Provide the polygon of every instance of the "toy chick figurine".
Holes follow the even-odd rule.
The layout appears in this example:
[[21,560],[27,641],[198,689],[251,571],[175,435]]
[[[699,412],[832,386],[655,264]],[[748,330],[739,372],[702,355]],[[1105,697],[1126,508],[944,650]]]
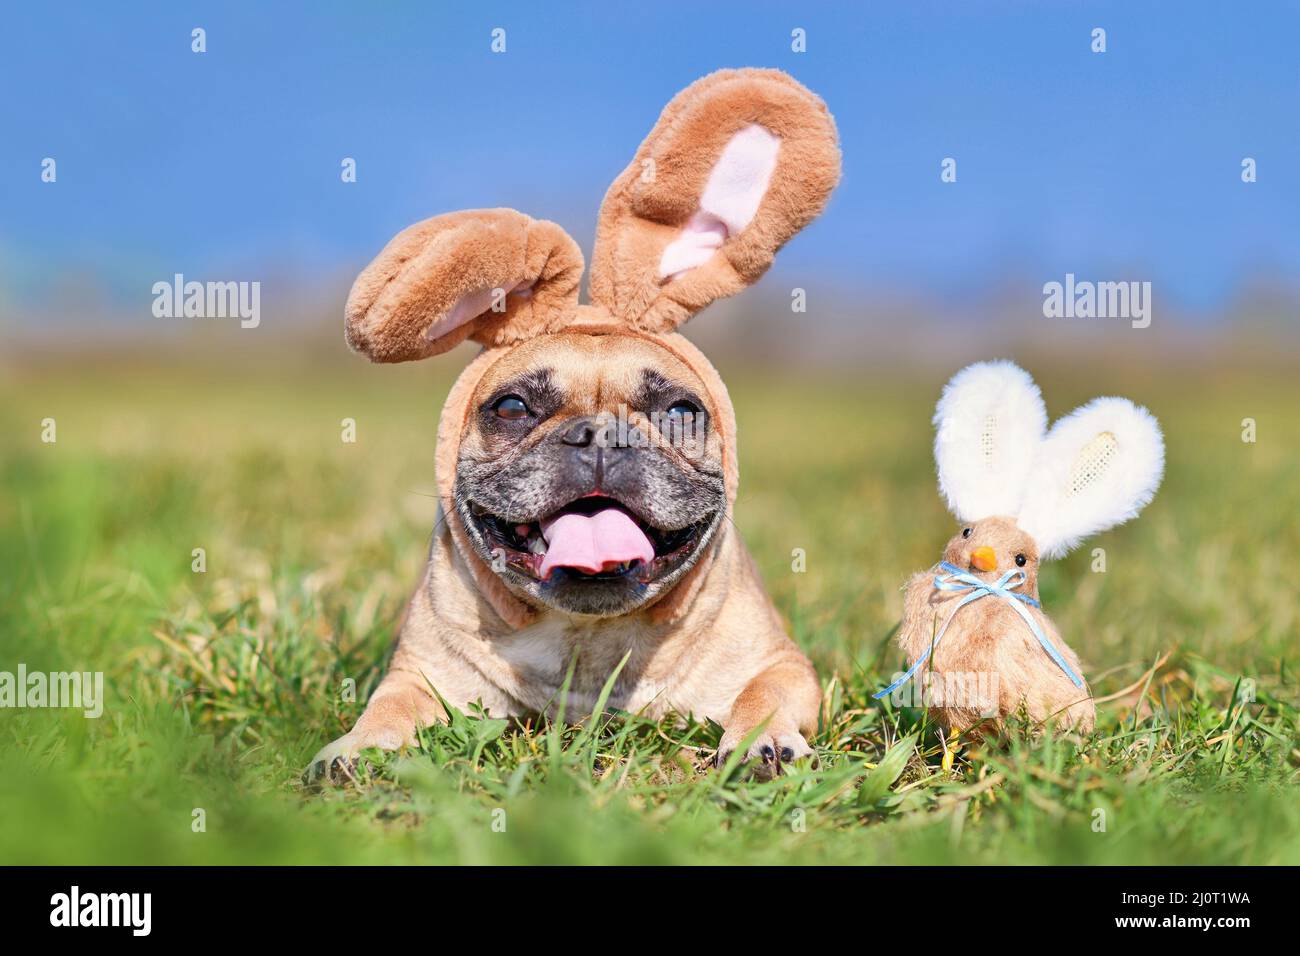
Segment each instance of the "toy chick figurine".
[[1163,475],[1164,445],[1157,421],[1144,409],[1123,398],[1097,398],[1056,422],[1049,432],[1040,391],[1027,373],[1008,361],[977,363],[956,374],[945,388],[935,414],[935,454],[940,490],[963,527],[946,545],[940,564],[909,581],[897,642],[909,659],[909,671],[875,697],[885,697],[915,677],[923,702],[949,734],[945,746],[945,767],[950,761],[949,742],[960,732],[988,722],[998,726],[1023,707],[1032,720],[1089,733],[1095,722],[1095,707],[1077,658],[1040,605],[1037,576],[1040,561],[1063,556],[1089,536],[1134,518],[1153,496]]

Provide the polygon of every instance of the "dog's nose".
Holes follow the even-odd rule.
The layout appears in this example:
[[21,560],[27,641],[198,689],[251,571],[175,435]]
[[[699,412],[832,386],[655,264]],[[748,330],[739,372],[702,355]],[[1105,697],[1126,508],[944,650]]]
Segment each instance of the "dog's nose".
[[561,435],[561,440],[564,444],[576,447],[586,447],[592,444],[599,429],[598,425],[592,418],[585,418],[574,422],[567,427]]

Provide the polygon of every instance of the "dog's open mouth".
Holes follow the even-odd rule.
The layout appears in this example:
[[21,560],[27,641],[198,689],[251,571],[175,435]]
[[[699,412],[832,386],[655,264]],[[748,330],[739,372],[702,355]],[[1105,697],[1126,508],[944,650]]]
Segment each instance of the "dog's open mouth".
[[713,522],[713,514],[680,529],[659,529],[642,520],[615,499],[603,496],[587,496],[576,500],[537,521],[522,523],[511,521],[470,503],[470,512],[490,550],[500,549],[507,566],[544,582],[562,574],[571,579],[607,580],[630,578],[647,584],[671,570],[689,555]]

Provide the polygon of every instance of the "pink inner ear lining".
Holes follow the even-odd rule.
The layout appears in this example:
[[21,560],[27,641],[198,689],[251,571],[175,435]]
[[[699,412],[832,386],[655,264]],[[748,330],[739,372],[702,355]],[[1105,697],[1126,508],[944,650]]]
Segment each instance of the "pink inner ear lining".
[[[432,341],[452,331],[488,311],[493,305],[496,287],[476,291],[460,299],[451,310],[431,323],[424,333],[425,340]],[[531,299],[535,282],[527,279],[518,282],[506,291],[506,296],[517,296],[523,299]]]
[[781,139],[761,125],[751,124],[738,132],[728,142],[710,173],[697,210],[685,226],[681,234],[664,249],[659,266],[659,276],[670,281],[707,262],[728,238],[741,232],[755,217],[775,171]]
[[730,234],[725,223],[713,215],[703,210],[699,210],[694,213],[679,237],[664,249],[659,268],[660,277],[672,281],[694,268],[705,263],[723,244]]

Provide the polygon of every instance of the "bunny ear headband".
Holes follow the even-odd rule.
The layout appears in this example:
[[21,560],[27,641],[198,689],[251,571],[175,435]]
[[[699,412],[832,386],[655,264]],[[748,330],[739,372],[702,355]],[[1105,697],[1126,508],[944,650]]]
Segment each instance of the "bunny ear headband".
[[839,177],[840,161],[835,126],[822,101],[786,74],[776,70],[722,70],[696,82],[673,98],[630,164],[611,186],[600,209],[590,285],[592,309],[577,304],[584,259],[575,242],[557,225],[507,209],[461,211],[424,220],[398,234],[356,280],[346,306],[347,343],[376,362],[399,362],[441,354],[468,338],[490,347],[513,345],[540,335],[596,325],[654,334],[669,333],[697,311],[752,284],[767,270],[780,247],[820,212]]
[[947,383],[933,418],[936,426],[935,454],[940,488],[952,512],[962,521],[972,522],[994,515],[1011,516],[1035,540],[1044,559],[1064,556],[1085,538],[1136,517],[1155,494],[1163,474],[1164,446],[1158,423],[1148,411],[1124,398],[1098,397],[1059,420],[1048,431],[1046,411],[1038,388],[1026,372],[1008,361],[973,364],[958,373]]
[[[590,280],[590,306],[577,302],[584,257],[560,226],[508,209],[458,211],[426,220],[401,231],[357,278],[346,303],[345,330],[349,346],[377,362],[398,362],[437,356],[469,338],[485,347],[452,388],[440,420],[436,465],[439,495],[451,499],[459,450],[474,389],[491,365],[520,343],[558,332],[634,335],[657,342],[698,374],[706,386],[722,442],[729,505],[737,484],[733,410],[722,382],[708,360],[675,328],[712,302],[732,295],[761,278],[782,245],[820,213],[840,175],[840,155],[834,122],[821,100],[786,74],[775,70],[721,70],[690,85],[670,102],[628,166],[608,189],[599,214]],[[454,509],[446,509],[449,529],[479,588],[504,621],[518,628],[528,623],[534,613],[515,598],[476,555]],[[698,586],[703,560],[653,610],[660,618],[686,607]]]

